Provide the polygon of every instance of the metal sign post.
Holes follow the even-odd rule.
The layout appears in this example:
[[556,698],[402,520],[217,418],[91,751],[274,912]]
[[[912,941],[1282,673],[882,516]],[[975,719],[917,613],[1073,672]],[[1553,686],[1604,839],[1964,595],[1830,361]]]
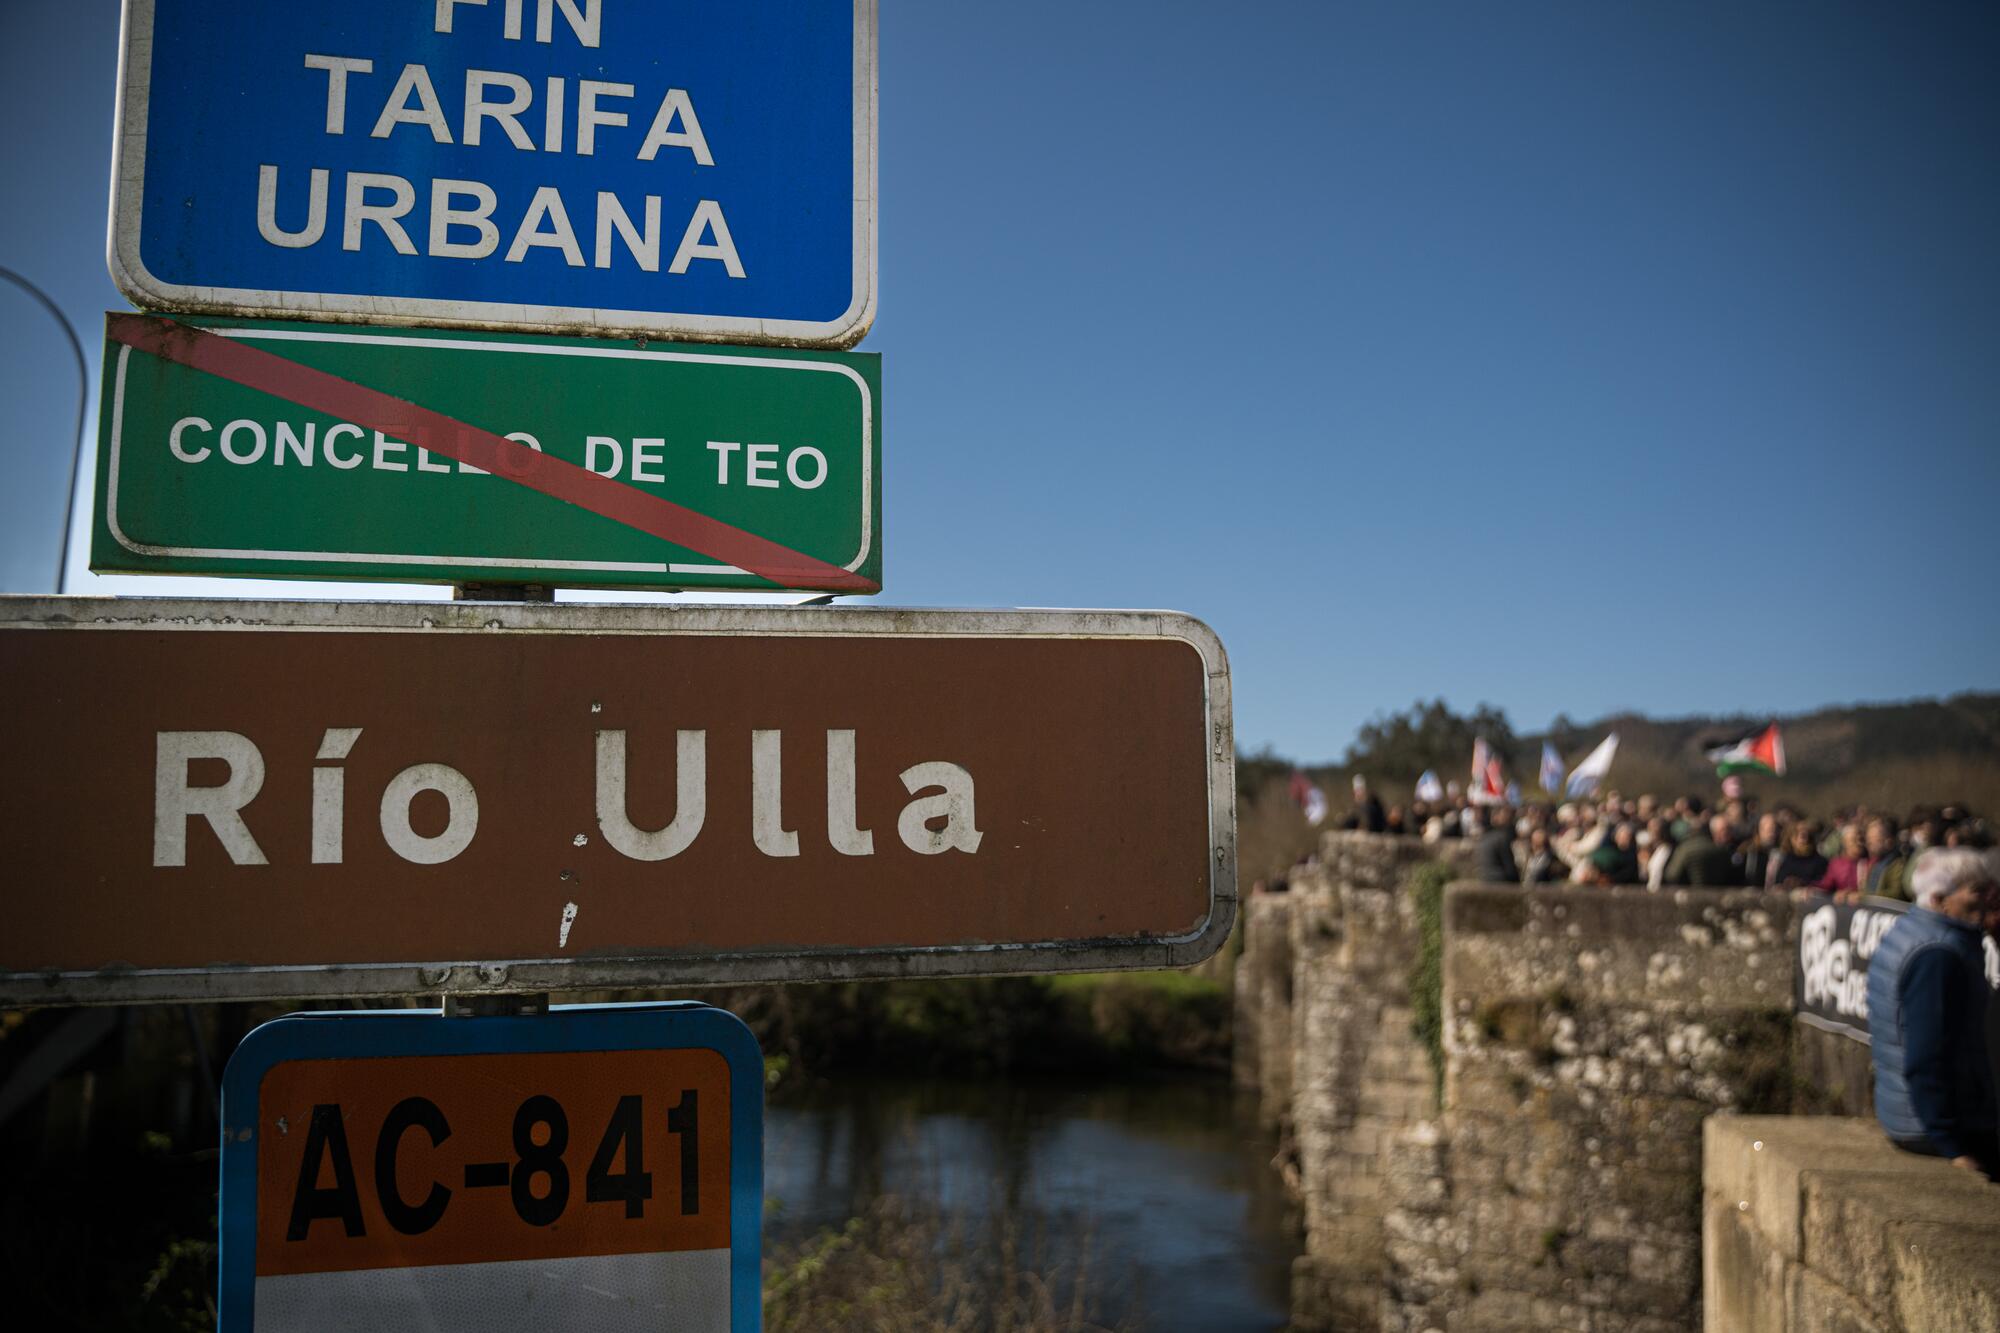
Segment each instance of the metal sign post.
[[879,356],[374,328],[108,315],[92,568],[104,572],[532,583],[580,587],[878,590],[882,578]]
[[293,1015],[258,1028],[239,1047],[224,1076],[219,1327],[222,1332],[399,1327],[453,1332],[498,1327],[601,1331],[671,1328],[698,1333],[746,1333],[759,1327],[763,1065],[754,1037],[728,1012],[694,1004],[559,1007],[536,1017],[451,1018],[420,1012]]
[[754,5],[662,5],[650,0],[294,0],[126,0],[109,262],[119,289],[142,309],[844,348],[866,334],[875,306],[876,62],[874,0],[772,0]]
[[0,598],[0,654],[9,664],[0,795],[11,815],[15,929],[0,931],[0,1001],[11,1004],[502,991],[1177,966],[1207,958],[1228,935],[1235,909],[1232,753],[1227,662],[1208,628],[1176,613],[601,607],[579,605],[201,602]]

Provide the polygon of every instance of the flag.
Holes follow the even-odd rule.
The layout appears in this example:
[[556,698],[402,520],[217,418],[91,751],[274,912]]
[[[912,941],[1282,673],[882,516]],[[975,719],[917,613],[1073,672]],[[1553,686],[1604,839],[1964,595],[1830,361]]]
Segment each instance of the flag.
[[1573,798],[1586,796],[1594,792],[1610,771],[1618,746],[1618,735],[1613,731],[1572,770],[1567,781],[1567,794]]
[[1443,800],[1446,792],[1433,770],[1426,770],[1418,779],[1415,789],[1415,797],[1426,802],[1435,802]]
[[1510,806],[1519,807],[1521,803],[1521,792],[1517,782],[1509,782],[1505,789],[1505,801]]
[[1475,743],[1468,797],[1474,804],[1497,804],[1503,799],[1506,783],[1503,767],[1498,757],[1483,738],[1476,738]]
[[1289,786],[1291,797],[1304,814],[1309,823],[1316,826],[1322,822],[1326,816],[1328,807],[1323,791],[1302,771],[1294,771],[1291,776]]
[[1782,777],[1786,771],[1786,758],[1780,730],[1776,723],[1772,723],[1760,734],[1754,737],[1745,737],[1733,743],[1708,750],[1705,756],[1717,766],[1718,776],[1725,777],[1741,772],[1761,772]]
[[1545,741],[1543,747],[1540,774],[1540,786],[1546,793],[1555,794],[1562,790],[1565,772],[1561,757],[1551,742]]

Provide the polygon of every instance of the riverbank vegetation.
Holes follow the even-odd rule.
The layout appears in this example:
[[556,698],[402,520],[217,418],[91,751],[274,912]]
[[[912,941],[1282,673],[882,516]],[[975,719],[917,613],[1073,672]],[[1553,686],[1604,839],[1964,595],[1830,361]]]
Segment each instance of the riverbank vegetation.
[[95,1143],[88,1155],[60,1151],[24,1152],[14,1143],[6,1154],[7,1188],[0,1192],[0,1277],[23,1329],[132,1329],[138,1333],[191,1333],[214,1328],[218,1249],[216,1238],[216,1150],[175,1151],[165,1134],[148,1132]]
[[901,1197],[885,1197],[848,1223],[767,1255],[764,1264],[764,1326],[768,1333],[818,1333],[822,1330],[863,1328],[880,1333],[1094,1333],[1128,1326],[1100,1322],[1101,1286],[1087,1244],[1075,1253],[1053,1255],[1044,1238],[998,1221],[983,1230],[948,1216],[933,1204]]
[[765,1052],[774,1096],[848,1069],[976,1077],[1024,1075],[1120,1076],[1167,1070],[1222,1074],[1229,1065],[1231,1002],[1226,958],[1211,967],[1187,972],[1147,972],[755,987],[700,992],[697,997],[735,1012],[755,1031]]

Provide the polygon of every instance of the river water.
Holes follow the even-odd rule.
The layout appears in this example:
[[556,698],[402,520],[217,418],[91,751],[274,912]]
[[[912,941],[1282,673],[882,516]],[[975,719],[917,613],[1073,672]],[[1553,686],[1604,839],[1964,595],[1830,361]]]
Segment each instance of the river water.
[[1256,1130],[1243,1101],[1221,1080],[1194,1079],[1109,1083],[919,1080],[848,1076],[806,1097],[774,1105],[765,1117],[766,1248],[835,1228],[885,1194],[931,1200],[959,1226],[986,1231],[1009,1224],[1060,1263],[1086,1253],[1098,1318],[1143,1329],[1211,1333],[1278,1329],[1287,1322],[1289,1267],[1299,1243],[1270,1161],[1274,1144]]

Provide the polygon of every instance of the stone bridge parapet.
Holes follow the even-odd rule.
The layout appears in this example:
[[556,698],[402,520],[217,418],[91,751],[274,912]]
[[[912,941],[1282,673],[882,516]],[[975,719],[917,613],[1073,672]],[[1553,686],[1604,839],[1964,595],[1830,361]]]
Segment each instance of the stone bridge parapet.
[[1984,1183],[1942,1161],[1899,1152],[1888,1143],[1872,1119],[1742,1116],[1709,1120],[1704,1139],[1704,1329],[1709,1333],[1985,1333],[2000,1328],[2000,1186]]
[[[1716,1112],[1791,1110],[1795,1099],[1791,1006],[1796,904],[1770,893],[1439,884],[1466,864],[1467,845],[1337,832],[1324,838],[1317,866],[1295,875],[1290,893],[1251,898],[1238,980],[1238,1076],[1286,1135],[1285,1171],[1301,1203],[1307,1242],[1293,1273],[1295,1329],[1472,1330],[1687,1330],[1701,1322],[1701,1146],[1704,1120]],[[1439,1015],[1434,1045],[1416,1021],[1426,1004]]]

